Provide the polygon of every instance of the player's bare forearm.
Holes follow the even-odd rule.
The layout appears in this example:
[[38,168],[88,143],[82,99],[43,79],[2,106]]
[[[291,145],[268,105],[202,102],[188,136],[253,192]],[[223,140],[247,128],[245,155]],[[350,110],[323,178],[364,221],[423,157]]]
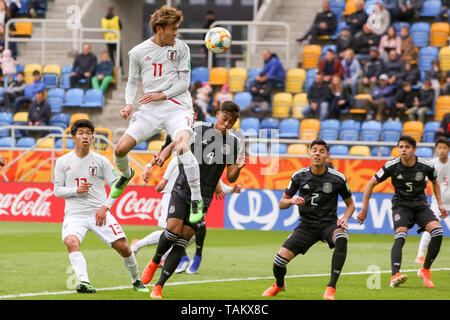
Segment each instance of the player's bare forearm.
[[348,220],[353,214],[355,210],[355,205],[352,197],[349,198],[344,200],[344,202],[346,205],[346,209],[344,213],[344,217]]
[[283,209],[287,209],[291,207],[293,205],[300,205],[300,206],[305,204],[305,200],[301,197],[297,196],[293,197],[291,197],[285,194],[282,195],[284,196],[280,199],[279,204],[279,208],[283,210]]
[[372,177],[368,184],[366,186],[363,197],[363,203],[362,208],[358,215],[357,216],[357,221],[361,224],[364,222],[367,216],[368,207],[369,201],[371,197],[373,188],[379,183],[376,179]]
[[228,166],[227,173],[227,178],[230,183],[234,183],[238,178],[240,174],[242,167],[240,167],[236,165],[230,165],[232,166]]
[[140,104],[146,104],[152,102],[162,101],[167,99],[166,95],[165,94],[161,92],[162,93],[148,93],[143,96],[139,101]]
[[435,179],[432,183],[433,191],[437,201],[438,205],[441,206],[442,204],[441,191],[439,183],[438,184],[437,179]]

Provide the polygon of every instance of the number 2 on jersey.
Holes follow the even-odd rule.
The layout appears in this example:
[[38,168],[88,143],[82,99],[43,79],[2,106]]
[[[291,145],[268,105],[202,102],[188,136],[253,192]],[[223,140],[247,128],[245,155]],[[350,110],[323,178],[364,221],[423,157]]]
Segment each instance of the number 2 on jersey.
[[[160,63],[156,64],[158,63],[153,63],[154,71],[154,77],[158,77],[157,76],[161,77],[162,75],[162,64]],[[157,71],[158,69],[159,66],[159,75],[157,75],[158,73]]]

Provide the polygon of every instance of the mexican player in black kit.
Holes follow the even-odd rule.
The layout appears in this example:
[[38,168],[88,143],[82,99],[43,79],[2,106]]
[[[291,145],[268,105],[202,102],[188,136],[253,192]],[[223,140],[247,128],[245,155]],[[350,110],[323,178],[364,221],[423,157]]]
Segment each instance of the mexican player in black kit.
[[[227,178],[230,183],[235,182],[245,164],[245,155],[238,156],[239,144],[238,138],[230,131],[239,117],[239,108],[233,101],[226,101],[221,104],[220,109],[216,114],[217,120],[215,124],[201,122],[195,123],[193,127],[194,135],[194,140],[191,144],[191,150],[199,163],[200,173],[200,182],[202,198],[204,202],[203,215],[205,215],[212,200],[217,185],[226,166],[227,168]],[[159,280],[153,288],[151,298],[162,298],[162,288],[178,266],[189,240],[194,235],[196,230],[204,221],[204,217],[197,223],[190,222],[190,206],[191,198],[189,185],[182,165],[179,169],[180,173],[173,187],[168,208],[167,226],[159,241],[156,253],[142,274],[144,284],[150,283],[155,271],[160,263],[162,256],[172,247],[171,251],[164,262],[164,267]],[[174,143],[170,143],[168,148],[174,147]]]
[[[331,277],[323,296],[324,300],[334,300],[336,289],[336,284],[346,259],[348,236],[346,230],[348,226],[348,220],[352,215],[355,209],[351,193],[348,187],[346,178],[343,174],[331,168],[327,164],[329,153],[329,147],[324,140],[316,139],[311,144],[310,150],[311,166],[301,169],[294,174],[279,203],[280,209],[286,209],[297,204],[300,216],[300,223],[278,251],[273,264],[273,272],[277,282],[263,292],[262,296],[274,296],[285,290],[286,284],[284,280],[287,265],[297,254],[305,254],[309,248],[318,241],[328,242],[330,249],[335,248],[332,259]],[[346,209],[342,218],[338,219],[337,212],[338,198],[340,194],[346,205]]]
[[425,159],[415,156],[416,142],[411,136],[401,136],[398,143],[398,148],[400,156],[388,161],[375,175],[368,184],[364,192],[363,205],[361,210],[357,217],[358,223],[363,223],[366,217],[370,197],[375,186],[390,177],[395,190],[392,200],[392,215],[394,226],[394,244],[391,251],[391,260],[392,276],[390,282],[390,287],[397,287],[406,281],[409,276],[399,273],[402,259],[402,249],[405,244],[408,230],[416,224],[419,226],[418,232],[426,231],[432,234],[424,264],[418,273],[427,287],[435,287],[431,280],[430,267],[439,252],[443,236],[443,231],[440,223],[429,206],[425,192],[427,182],[426,178],[432,182],[433,190],[437,200],[439,210],[442,218],[447,218],[447,211],[442,207],[440,186],[437,180],[437,175],[432,163]]

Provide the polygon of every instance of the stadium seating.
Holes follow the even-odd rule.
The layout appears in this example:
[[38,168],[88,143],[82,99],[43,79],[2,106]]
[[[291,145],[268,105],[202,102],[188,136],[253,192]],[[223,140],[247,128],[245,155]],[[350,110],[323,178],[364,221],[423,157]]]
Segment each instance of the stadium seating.
[[354,140],[352,141],[358,140],[360,132],[361,123],[358,121],[350,119],[346,120],[345,120],[341,123],[340,136],[340,140]]
[[191,76],[191,83],[195,83],[196,81],[200,81],[202,84],[209,81],[209,69],[206,67],[196,67],[192,69]]
[[[9,112],[0,112],[0,127],[10,125],[13,123],[13,114]],[[0,137],[9,136],[9,130],[5,130],[0,130]]]
[[435,104],[435,120],[440,122],[445,114],[450,112],[450,95],[447,95],[443,96],[439,96]]
[[307,70],[306,74],[305,87],[305,92],[307,92],[309,88],[314,82],[316,73],[317,73],[318,69],[314,68],[315,69],[311,69]]
[[347,0],[345,3],[345,12],[344,10],[343,15],[350,15],[355,12],[356,12],[356,7],[355,3],[359,0]]
[[261,136],[261,130],[265,130],[267,131],[262,131],[263,134],[264,132],[263,138],[265,137],[269,138],[273,137],[273,133],[272,130],[277,130],[278,133],[279,131],[279,121],[278,119],[270,118],[263,118],[260,125],[260,134]]
[[303,140],[313,140],[317,138],[319,134],[320,128],[320,121],[316,119],[303,119],[300,125],[300,139]]
[[15,25],[15,31],[11,31],[11,34],[16,37],[31,37],[32,33],[32,23],[30,22],[16,22]]
[[240,92],[244,91],[247,78],[247,70],[244,68],[231,68],[229,71],[229,75],[228,82],[230,90],[230,92]]
[[279,92],[281,93],[276,93],[273,98],[272,107],[273,112],[272,115],[274,117],[281,118],[285,118],[289,117],[290,112],[292,105],[293,98],[291,93],[285,92]]
[[441,1],[439,0],[426,0],[428,1],[424,1],[423,4],[422,10],[420,13],[420,17],[432,17],[434,18],[439,12],[441,8]]
[[205,117],[205,122],[206,122],[210,123],[215,124],[217,120],[216,117],[208,116]]
[[253,68],[251,69],[249,69],[247,73],[246,90],[249,91],[252,83],[255,79],[260,73],[262,70],[263,69]]
[[291,69],[287,71],[286,76],[286,91],[292,93],[301,93],[302,91],[303,86],[306,79],[306,70],[301,68],[297,68],[295,69]]
[[391,151],[391,155],[392,157],[396,157],[400,156],[400,154],[398,148],[399,147],[394,147]]
[[63,106],[68,107],[79,107],[83,106],[84,93],[83,89],[79,88],[71,88],[66,91],[65,100]]
[[270,148],[271,154],[286,154],[287,152],[287,145],[282,143],[274,143],[276,144],[272,144]]
[[367,156],[369,156],[371,155],[371,151],[369,147],[368,146],[364,146],[358,145],[360,146],[352,146],[349,151],[349,155]]
[[[18,112],[14,114],[13,119],[13,125],[27,125],[28,123],[28,112]],[[18,129],[14,130],[14,133],[16,137],[21,137],[21,136],[26,133],[22,130],[16,130]]]
[[436,121],[430,121],[432,122],[427,122],[424,127],[423,140],[425,142],[434,142],[435,134],[435,132],[439,129],[440,125],[440,122]]
[[376,2],[378,1],[374,0],[366,0],[364,4],[364,11],[365,11],[367,15],[369,15],[374,11]]
[[163,147],[164,141],[160,140],[154,140],[150,142],[149,141],[147,149],[150,151],[157,151],[161,150],[162,145]]
[[381,139],[382,141],[391,142],[397,142],[402,132],[402,122],[398,121],[387,121],[383,123],[381,135]]
[[85,119],[89,120],[90,119],[89,114],[85,113],[74,113],[76,114],[72,114],[70,120],[70,126],[78,120]]
[[45,65],[43,69],[42,79],[45,84],[47,89],[52,88],[56,88],[58,85],[58,81],[59,77],[61,74],[61,66],[56,64],[48,64],[50,65]]
[[324,45],[321,50],[321,59],[325,57],[327,50],[331,49],[332,51],[336,53],[337,51],[337,46],[334,44],[327,44],[329,45]]
[[249,148],[248,150],[250,155],[264,154],[268,154],[268,150],[267,145],[266,143],[251,143],[249,144]]
[[299,93],[294,96],[293,101],[292,109],[292,113],[291,117],[293,118],[302,119],[303,117],[303,109],[308,105],[307,94],[305,93]]
[[303,155],[308,154],[308,146],[305,144],[292,144],[288,146],[287,153],[290,154]]
[[449,24],[446,22],[436,22],[431,25],[430,32],[430,46],[441,47],[442,47],[446,46],[447,40],[448,35],[449,37],[450,29]]
[[404,27],[408,27],[406,28],[411,29],[411,27],[410,23],[406,22],[397,22],[393,23],[393,25],[395,29],[397,35],[400,35],[401,28]]
[[403,124],[403,129],[402,134],[404,135],[408,135],[412,137],[417,141],[415,142],[420,142],[423,133],[424,125],[422,122],[418,121],[408,121]]
[[36,70],[38,70],[42,75],[42,66],[39,64],[27,64],[24,69],[25,81],[27,84],[32,83],[34,81],[32,73]]
[[427,46],[429,47],[424,47],[420,48],[419,52],[418,63],[419,69],[420,71],[424,71],[431,70],[432,68],[432,61],[436,59],[437,61],[439,54],[439,49],[435,47]]
[[52,113],[57,113],[62,111],[62,109],[64,102],[65,94],[65,90],[62,88],[52,88],[48,90],[46,99],[48,103],[50,106]]
[[378,141],[380,136],[382,127],[381,122],[372,120],[372,121],[364,121],[361,127],[360,140],[365,141]]
[[52,138],[39,138],[36,142],[36,147],[40,149],[49,149],[54,148],[54,142]]
[[349,154],[349,150],[348,146],[344,145],[332,145],[329,152],[331,156],[338,156],[347,155]]
[[340,123],[339,120],[333,119],[329,119],[321,122],[320,133],[320,138],[324,140],[338,140],[339,131],[340,127]]
[[248,92],[239,92],[235,94],[234,98],[234,102],[238,105],[241,110],[251,103],[252,99],[252,97],[250,93]]
[[417,22],[413,23],[410,30],[410,34],[413,40],[415,46],[419,48],[424,47],[428,45],[428,41],[430,30],[430,26],[428,23],[422,22]]
[[450,70],[450,47],[448,46],[444,46],[446,47],[442,47],[439,51],[439,55],[440,67],[444,72]]
[[68,127],[70,123],[70,115],[66,113],[58,113],[53,115],[50,121],[50,123],[60,123],[66,127]]
[[318,65],[321,55],[321,46],[319,45],[309,44],[311,45],[306,45],[303,50],[302,56],[302,60],[303,62],[302,67],[306,69],[313,69],[318,67]]
[[283,119],[280,124],[280,133],[279,137],[282,138],[288,138],[295,139],[299,137],[300,121],[297,119]]
[[388,157],[391,155],[391,151],[389,147],[372,147],[371,150],[371,156],[379,156]]
[[354,105],[349,111],[350,113],[359,114],[365,114],[366,112],[364,105],[367,100],[371,101],[372,99],[371,95],[369,94],[358,94],[354,96],[354,101],[355,101]]
[[32,137],[21,137],[17,142],[16,147],[27,148],[32,148],[35,144],[36,142],[34,138]]
[[72,65],[65,65],[64,67],[63,65],[60,82],[60,86],[65,89],[69,89],[70,87],[70,80],[72,69]]
[[433,156],[433,149],[429,147],[418,147],[416,150],[415,155],[419,157],[426,158],[432,158]]
[[148,148],[148,143],[145,141],[142,142],[136,145],[133,149],[134,150],[147,150]]
[[259,128],[259,122],[258,118],[254,118],[250,117],[251,118],[245,118],[241,119],[241,129],[242,131],[244,136],[250,137],[254,137],[258,136]]
[[227,83],[228,81],[228,69],[223,67],[213,67],[215,68],[211,68],[209,75],[209,81],[210,85],[222,85]]
[[84,98],[84,102],[81,107],[87,107],[102,108],[103,106],[103,91],[99,89],[88,89],[85,93]]
[[[66,149],[73,149],[74,147],[74,143],[72,139],[66,139],[65,141],[65,145]],[[60,138],[55,141],[55,148],[60,149],[62,149],[64,147],[63,144],[63,138]]]
[[5,147],[8,148],[12,147],[13,139],[10,137],[1,137],[0,140],[0,147],[5,148]]

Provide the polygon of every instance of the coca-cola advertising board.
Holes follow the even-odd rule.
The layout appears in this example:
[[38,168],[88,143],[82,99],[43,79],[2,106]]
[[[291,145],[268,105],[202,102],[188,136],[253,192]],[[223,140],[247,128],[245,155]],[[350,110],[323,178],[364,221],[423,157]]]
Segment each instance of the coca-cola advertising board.
[[[8,183],[0,182],[0,221],[46,222],[61,223],[64,218],[64,211],[65,203],[64,199],[55,197],[53,193],[53,184],[43,183]],[[151,225],[156,226],[159,217],[161,213],[161,202],[162,194],[155,191],[155,187],[135,186],[128,186],[123,193],[116,201],[111,211],[121,225]],[[223,228],[224,222],[224,200],[213,200],[206,217],[206,223],[208,227],[215,228]]]

